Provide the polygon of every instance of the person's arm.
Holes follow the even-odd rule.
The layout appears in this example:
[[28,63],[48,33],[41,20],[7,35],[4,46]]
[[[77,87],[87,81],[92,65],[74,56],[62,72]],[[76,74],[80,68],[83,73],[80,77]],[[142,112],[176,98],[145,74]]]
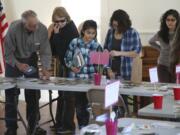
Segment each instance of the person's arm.
[[68,50],[66,52],[64,60],[67,67],[71,69],[71,68],[73,65],[72,61],[73,61],[74,47],[74,40],[76,39],[74,39],[70,42]]
[[18,64],[19,64],[19,62],[14,55],[14,54],[16,50],[16,46],[15,33],[12,27],[12,24],[9,28],[9,29],[5,37],[4,45],[5,49],[5,59],[6,63],[12,66],[13,67],[17,66],[15,65]]
[[138,32],[134,30],[131,31],[131,36],[128,38],[131,38],[127,40],[129,40],[128,44],[129,42],[130,51],[114,51],[114,50],[110,52],[110,55],[113,56],[119,56],[130,57],[134,58],[138,56],[140,52],[142,47],[140,38]]
[[79,33],[76,26],[72,20],[70,23],[70,27],[67,28],[68,33],[68,37],[67,41],[68,39],[67,43],[69,44],[72,40],[72,39],[77,38],[79,37]]
[[48,38],[49,40],[52,35],[53,31],[54,26],[53,28],[54,24],[51,24],[48,28]]
[[131,57],[135,58],[135,57],[139,55],[136,51],[116,51],[114,50],[110,52],[110,55],[114,57],[114,56],[118,56]]
[[46,75],[46,79],[49,78],[50,75],[48,71],[51,67],[51,63],[52,57],[51,50],[48,38],[48,32],[45,26],[43,26],[42,29],[41,33],[39,34],[41,34],[41,38],[40,51],[40,58],[42,65],[42,72],[45,77]]
[[52,55],[54,56],[58,55],[56,54],[56,50],[55,46],[58,46],[60,44],[62,43],[59,43],[59,37],[60,39],[59,34],[59,28],[57,32],[57,28],[55,28],[54,24],[51,24],[48,29],[48,37],[50,44]]
[[109,29],[106,35],[105,41],[104,44],[104,49],[105,49],[109,50],[108,45],[109,40],[110,36],[109,38],[111,30]]
[[70,42],[68,50],[66,52],[64,60],[67,67],[72,70],[72,71],[76,73],[80,72],[80,68],[74,67],[73,64],[73,58],[75,47],[74,47],[77,42],[77,39],[76,38],[74,39]]
[[159,51],[160,51],[161,47],[160,49],[160,44],[158,43],[159,41],[159,37],[157,32],[149,41],[149,43],[151,46]]

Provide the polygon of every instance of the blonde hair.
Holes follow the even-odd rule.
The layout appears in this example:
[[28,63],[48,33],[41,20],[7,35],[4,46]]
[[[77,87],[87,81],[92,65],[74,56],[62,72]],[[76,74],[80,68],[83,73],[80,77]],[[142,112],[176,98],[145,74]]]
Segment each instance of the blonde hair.
[[52,16],[52,20],[54,23],[55,19],[56,16],[61,17],[65,17],[67,20],[67,22],[70,22],[71,19],[68,13],[64,7],[56,7],[53,12]]

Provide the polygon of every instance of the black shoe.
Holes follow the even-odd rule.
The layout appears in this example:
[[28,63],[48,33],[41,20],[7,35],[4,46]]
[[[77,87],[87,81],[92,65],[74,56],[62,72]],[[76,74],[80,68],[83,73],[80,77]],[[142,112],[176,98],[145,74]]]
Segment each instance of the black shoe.
[[81,130],[83,128],[87,126],[87,124],[85,125],[79,125],[79,129]]
[[56,132],[57,134],[58,135],[72,135],[76,132],[74,130],[62,128],[58,128]]
[[56,130],[62,128],[62,126],[60,126],[57,124],[50,126],[51,131],[58,131]]
[[46,135],[47,134],[46,130],[43,129],[39,127],[37,128],[36,129],[35,135]]
[[7,129],[7,130],[4,135],[17,135],[17,131],[14,129]]
[[114,111],[116,115],[116,119],[121,118],[125,116],[125,111],[124,107],[118,106],[114,106],[113,108],[113,112]]

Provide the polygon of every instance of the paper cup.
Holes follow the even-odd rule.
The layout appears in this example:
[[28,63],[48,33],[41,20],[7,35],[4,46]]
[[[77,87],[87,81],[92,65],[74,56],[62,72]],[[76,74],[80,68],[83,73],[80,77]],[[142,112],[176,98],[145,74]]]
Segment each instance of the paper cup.
[[106,135],[117,135],[117,121],[108,120],[107,119],[105,123],[106,129]]
[[163,99],[163,95],[161,94],[153,94],[153,95],[152,99],[153,97],[154,109],[162,109]]
[[173,87],[174,96],[174,100],[179,101],[180,101],[180,86],[175,86],[177,87]]
[[97,73],[95,73],[94,76],[94,84],[96,85],[100,85],[101,83],[101,74]]

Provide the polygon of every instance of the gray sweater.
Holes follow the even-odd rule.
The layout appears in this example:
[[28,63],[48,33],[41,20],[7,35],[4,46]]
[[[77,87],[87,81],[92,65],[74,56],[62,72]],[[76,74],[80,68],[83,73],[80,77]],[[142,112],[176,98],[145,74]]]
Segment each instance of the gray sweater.
[[39,23],[38,26],[37,30],[34,32],[29,33],[25,28],[24,25],[21,20],[16,20],[18,21],[14,21],[10,26],[7,34],[5,38],[5,59],[6,63],[7,63],[14,67],[17,62],[18,64],[18,58],[26,58],[30,57],[32,53],[37,52],[39,49],[40,58],[42,65],[45,68],[50,69],[51,65],[51,50],[48,38],[48,34],[47,29],[42,23]]
[[158,64],[159,64],[169,67],[170,65],[169,57],[171,48],[171,44],[173,39],[174,33],[171,33],[169,34],[170,38],[170,43],[168,44],[163,41],[159,36],[157,32],[149,41],[149,43],[151,46],[161,52],[160,53],[158,60]]

